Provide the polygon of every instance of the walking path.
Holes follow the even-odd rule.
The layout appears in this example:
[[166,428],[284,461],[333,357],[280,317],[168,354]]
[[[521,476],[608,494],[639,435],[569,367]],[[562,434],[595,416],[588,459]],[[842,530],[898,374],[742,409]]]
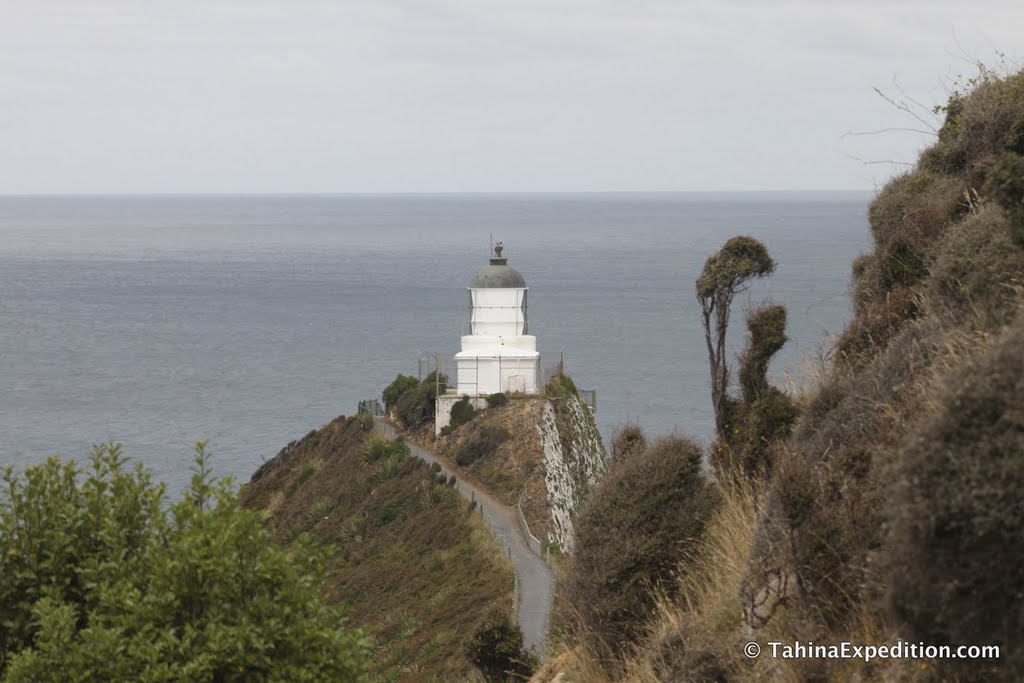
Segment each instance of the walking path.
[[[514,566],[518,578],[519,592],[519,622],[526,648],[534,651],[543,662],[545,655],[549,616],[554,587],[554,579],[550,569],[542,558],[532,552],[523,535],[515,509],[501,503],[480,487],[464,481],[443,462],[431,453],[407,440],[411,454],[430,464],[437,463],[448,478],[455,473],[457,477],[456,489],[467,499],[475,500],[480,507],[484,518],[499,537]],[[388,437],[394,439],[399,437],[396,428],[382,418],[376,418],[377,427]]]

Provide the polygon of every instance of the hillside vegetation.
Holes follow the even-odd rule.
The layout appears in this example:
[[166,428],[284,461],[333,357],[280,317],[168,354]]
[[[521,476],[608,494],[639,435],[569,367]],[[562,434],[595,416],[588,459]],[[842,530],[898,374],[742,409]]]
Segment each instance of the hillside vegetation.
[[[648,582],[653,607],[629,614],[628,637],[609,647],[586,616],[595,599],[623,588],[621,577],[571,596],[580,617],[575,636],[535,680],[567,672],[571,680],[863,680],[962,681],[1019,680],[1024,661],[1021,596],[1024,592],[1024,208],[1024,73],[999,78],[984,70],[969,91],[951,97],[936,142],[923,152],[913,170],[893,178],[872,202],[869,214],[873,248],[853,262],[853,319],[836,341],[821,372],[799,392],[784,395],[754,377],[768,363],[758,344],[772,353],[784,342],[784,313],[765,308],[748,315],[748,350],[741,358],[740,393],[728,390],[728,373],[720,372],[715,399],[719,429],[711,455],[717,499],[706,522],[676,541],[676,576]],[[930,645],[999,645],[1002,657],[988,660],[850,660],[746,658],[744,643],[772,641],[885,645],[901,640]],[[658,488],[644,466],[613,470],[588,503],[581,518],[602,519],[607,543],[622,543],[611,530],[629,534],[665,533],[656,518],[630,525],[634,510],[609,505],[629,491],[647,497]],[[582,568],[609,551],[597,539],[581,540],[576,564]],[[653,449],[635,428],[624,430],[616,445],[642,455]],[[652,548],[645,567],[661,566],[665,550]],[[697,283],[703,301],[714,303],[710,286]],[[758,404],[768,396],[774,406],[767,412]]]
[[235,486],[212,476],[204,441],[198,444],[193,478],[179,501],[169,506],[164,489],[140,463],[130,468],[117,443],[94,447],[87,468],[54,456],[39,465],[0,468],[0,680],[6,683],[56,681],[363,681],[366,657],[365,641],[322,596],[321,554],[300,538],[287,550],[273,543],[259,513],[239,507]]
[[591,411],[584,404],[571,378],[559,372],[546,386],[542,395],[492,394],[481,407],[474,408],[466,396],[452,407],[450,420],[435,437],[433,421],[428,418],[406,419],[405,415],[432,415],[435,377],[432,373],[421,384],[400,374],[384,392],[385,401],[410,438],[442,458],[460,477],[481,485],[505,505],[522,508],[532,534],[566,551],[572,542],[574,520],[582,501],[605,471],[607,455]]
[[342,417],[289,446],[259,469],[242,492],[244,504],[270,512],[268,525],[280,541],[288,546],[307,533],[315,546],[328,552],[326,587],[328,601],[343,604],[353,624],[362,627],[372,640],[371,679],[392,681],[473,680],[479,676],[465,656],[477,627],[490,627],[494,613],[512,613],[513,570],[492,536],[463,500],[423,462],[410,456],[402,442],[389,443],[372,430],[372,420]]

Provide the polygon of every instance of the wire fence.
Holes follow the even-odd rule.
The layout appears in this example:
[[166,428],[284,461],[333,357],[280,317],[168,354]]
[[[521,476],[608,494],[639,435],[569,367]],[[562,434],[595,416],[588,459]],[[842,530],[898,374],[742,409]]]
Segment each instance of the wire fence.
[[385,415],[385,410],[379,399],[375,398],[371,398],[367,399],[361,400],[358,403],[357,414],[368,414],[375,417]]
[[520,503],[517,503],[516,507],[518,519],[526,542],[530,549],[535,555],[544,560],[552,572],[554,578],[557,582],[557,566],[551,551],[552,545],[544,543],[533,534],[526,519]]

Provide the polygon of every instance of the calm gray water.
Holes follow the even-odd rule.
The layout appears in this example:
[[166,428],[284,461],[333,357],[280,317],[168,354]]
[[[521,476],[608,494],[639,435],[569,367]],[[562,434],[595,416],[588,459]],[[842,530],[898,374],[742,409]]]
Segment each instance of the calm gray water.
[[[457,352],[467,282],[486,261],[490,234],[504,242],[511,263],[524,274],[530,289],[530,324],[544,360],[553,361],[564,348],[567,370],[581,387],[599,389],[598,421],[606,438],[618,424],[635,419],[654,434],[678,430],[706,439],[712,429],[705,348],[692,286],[706,258],[730,236],[747,233],[764,241],[779,264],[775,275],[752,288],[741,304],[769,299],[789,306],[791,339],[772,369],[777,376],[850,316],[847,292],[851,259],[868,246],[865,194],[662,194],[407,196],[0,197],[0,436],[5,447],[0,463],[22,465],[52,454],[83,458],[94,441],[117,440],[175,490],[188,480],[191,441],[209,437],[218,472],[243,479],[284,444],[340,414],[353,414],[358,399],[378,394],[398,372],[415,374],[419,354]],[[742,343],[742,317],[735,317],[733,342]]]

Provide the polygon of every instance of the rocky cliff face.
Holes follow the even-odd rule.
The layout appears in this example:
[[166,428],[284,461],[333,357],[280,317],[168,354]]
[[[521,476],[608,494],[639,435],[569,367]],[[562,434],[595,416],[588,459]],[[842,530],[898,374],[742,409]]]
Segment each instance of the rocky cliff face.
[[542,470],[546,487],[551,520],[548,535],[549,542],[557,543],[564,551],[571,553],[573,549],[573,521],[580,506],[592,487],[607,470],[607,454],[591,412],[576,394],[566,398],[548,399],[543,402],[537,427],[542,455]]
[[448,459],[463,475],[480,483],[507,505],[521,507],[533,535],[571,553],[573,545],[573,521],[588,493],[606,470],[607,454],[591,412],[568,381],[566,386],[555,385],[547,396],[511,397],[507,404],[479,411],[470,421],[444,435],[434,436],[433,426],[409,435],[437,454]]

